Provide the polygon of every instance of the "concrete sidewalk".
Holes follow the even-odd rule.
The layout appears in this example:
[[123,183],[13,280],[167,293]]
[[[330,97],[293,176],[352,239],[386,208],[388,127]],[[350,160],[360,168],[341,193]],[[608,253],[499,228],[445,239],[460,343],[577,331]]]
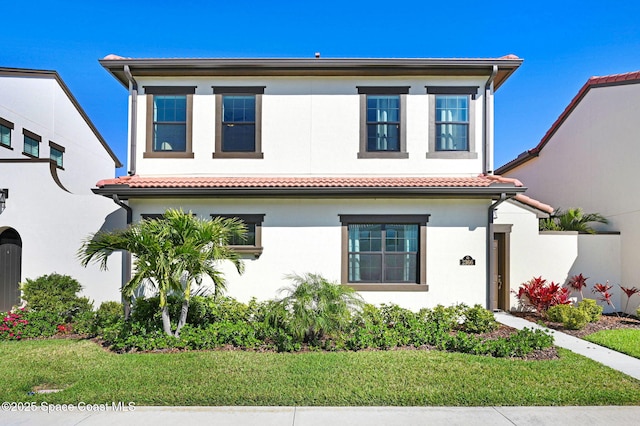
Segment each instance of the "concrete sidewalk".
[[321,425],[342,426],[361,426],[382,425],[389,426],[440,425],[453,426],[457,425],[532,426],[550,425],[569,426],[605,425],[614,424],[618,426],[638,424],[640,417],[640,407],[623,407],[408,407],[404,408],[396,407],[136,407],[133,411],[123,412],[31,412],[0,412],[0,425],[99,425],[108,426],[119,425],[154,426],[175,424],[229,426],[317,426]]
[[[587,341],[555,330],[548,329],[537,324],[504,312],[495,312],[494,315],[497,321],[501,323],[517,329],[521,329],[526,327],[536,329],[541,329],[549,331],[554,338],[555,345],[592,359],[604,365],[624,373],[636,379],[640,380],[640,359],[635,358]],[[640,424],[640,418],[637,423]]]

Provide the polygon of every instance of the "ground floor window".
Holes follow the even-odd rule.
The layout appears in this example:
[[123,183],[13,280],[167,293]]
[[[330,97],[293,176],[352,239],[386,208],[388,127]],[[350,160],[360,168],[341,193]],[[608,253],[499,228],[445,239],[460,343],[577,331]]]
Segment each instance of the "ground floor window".
[[343,283],[364,284],[426,284],[426,225],[428,221],[429,215],[340,215],[343,228]]

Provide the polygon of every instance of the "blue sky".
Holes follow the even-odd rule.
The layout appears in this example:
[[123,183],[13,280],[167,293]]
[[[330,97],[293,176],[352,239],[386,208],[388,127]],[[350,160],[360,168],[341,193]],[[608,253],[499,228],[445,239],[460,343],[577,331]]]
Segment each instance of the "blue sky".
[[[0,66],[57,70],[120,159],[126,162],[127,114],[127,91],[98,64],[99,59],[111,53],[129,57],[313,57],[314,52],[321,52],[322,57],[498,57],[512,53],[524,59],[524,65],[495,93],[495,159],[497,167],[535,145],[590,76],[614,74],[640,70],[640,2],[624,1],[493,1],[353,1],[191,1],[47,1],[35,0],[27,2],[3,2],[0,29]],[[127,173],[123,167],[117,171],[118,176]]]

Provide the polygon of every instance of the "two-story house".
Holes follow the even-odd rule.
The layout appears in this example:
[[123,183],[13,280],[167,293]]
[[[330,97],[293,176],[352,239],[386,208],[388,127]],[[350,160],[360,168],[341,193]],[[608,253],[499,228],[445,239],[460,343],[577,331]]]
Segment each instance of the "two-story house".
[[[274,297],[286,274],[314,272],[359,290],[372,303],[393,302],[414,308],[459,302],[508,307],[509,285],[496,285],[499,252],[494,252],[494,238],[505,251],[505,239],[495,235],[514,232],[508,224],[492,225],[496,207],[526,191],[520,181],[493,176],[493,94],[523,62],[513,55],[491,59],[134,59],[110,55],[99,62],[129,91],[129,176],[99,181],[95,193],[128,203],[134,221],[162,214],[167,207],[180,207],[201,217],[226,216],[242,218],[249,228],[249,239],[236,247],[247,259],[244,276],[226,269],[230,295],[241,299]],[[551,208],[520,196],[519,206],[526,204],[537,232],[536,215]]]
[[96,180],[113,175],[120,162],[57,72],[31,69],[0,68],[0,313],[20,303],[19,282],[55,272],[72,276],[84,286],[83,294],[98,302],[105,300],[119,300],[118,285],[122,279],[119,259],[110,260],[111,270],[101,274],[97,266],[83,268],[75,257],[84,238],[100,229],[111,229],[126,226],[125,211],[112,202],[90,192]]

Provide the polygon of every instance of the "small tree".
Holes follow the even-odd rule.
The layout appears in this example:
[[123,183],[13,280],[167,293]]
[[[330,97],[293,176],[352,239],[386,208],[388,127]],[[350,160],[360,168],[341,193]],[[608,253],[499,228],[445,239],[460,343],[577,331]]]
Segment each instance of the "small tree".
[[[236,252],[229,248],[228,243],[234,236],[243,239],[247,229],[238,219],[218,218],[211,220],[202,220],[193,216],[191,212],[186,213],[181,210],[168,209],[160,220],[144,220],[125,229],[111,232],[99,232],[89,237],[83,244],[79,252],[79,256],[83,267],[92,262],[99,262],[102,269],[106,269],[108,257],[115,251],[126,250],[134,255],[135,273],[122,290],[124,297],[131,297],[136,289],[146,282],[151,282],[158,291],[164,331],[169,335],[179,336],[180,329],[186,323],[192,284],[201,284],[204,277],[208,276],[213,282],[216,295],[226,289],[226,284],[223,274],[216,268],[219,261],[230,260],[241,274],[244,266]],[[167,297],[171,292],[183,296],[183,305],[175,333],[172,333]]]
[[565,211],[558,209],[552,217],[545,219],[541,219],[540,224],[540,230],[555,231],[577,231],[583,233],[588,233],[592,234],[596,231],[591,227],[590,223],[602,223],[607,225],[608,221],[605,217],[598,213],[584,213],[583,208],[570,208]]

